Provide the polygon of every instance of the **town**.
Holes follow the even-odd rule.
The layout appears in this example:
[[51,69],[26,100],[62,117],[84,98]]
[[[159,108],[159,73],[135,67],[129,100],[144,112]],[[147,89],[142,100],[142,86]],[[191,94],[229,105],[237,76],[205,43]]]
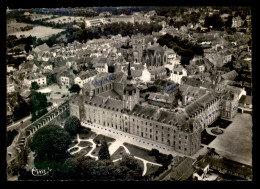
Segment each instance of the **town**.
[[252,56],[251,47],[252,39],[251,12],[250,7],[220,7],[206,6],[204,7],[103,7],[40,9],[7,9],[6,17],[7,21],[7,108],[6,117],[7,139],[7,180],[110,180],[123,181],[128,180],[155,181],[252,181]]

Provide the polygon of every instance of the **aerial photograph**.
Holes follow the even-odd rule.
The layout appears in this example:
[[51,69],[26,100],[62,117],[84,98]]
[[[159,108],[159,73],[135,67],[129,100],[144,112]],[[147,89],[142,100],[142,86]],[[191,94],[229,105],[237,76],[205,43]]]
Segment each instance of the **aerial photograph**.
[[104,6],[96,7],[37,8],[6,8],[6,102],[6,161],[6,181],[199,181],[253,181],[252,160],[253,137],[252,102],[252,39],[251,6]]

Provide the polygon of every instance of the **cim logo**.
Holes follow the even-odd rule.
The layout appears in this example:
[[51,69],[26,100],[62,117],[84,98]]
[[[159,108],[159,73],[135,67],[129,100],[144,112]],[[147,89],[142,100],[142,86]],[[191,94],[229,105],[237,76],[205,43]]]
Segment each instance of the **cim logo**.
[[44,176],[48,174],[52,169],[47,168],[49,169],[45,170],[47,169],[37,169],[34,167],[31,172],[32,172],[32,175],[35,176]]

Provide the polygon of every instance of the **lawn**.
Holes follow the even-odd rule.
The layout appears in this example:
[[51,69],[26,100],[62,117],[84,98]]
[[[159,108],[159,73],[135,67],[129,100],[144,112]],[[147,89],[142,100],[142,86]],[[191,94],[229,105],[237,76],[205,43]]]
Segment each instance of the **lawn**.
[[204,130],[201,134],[201,143],[207,145],[208,145],[217,137],[212,135],[211,135],[207,133],[206,129],[204,129]]
[[114,153],[113,155],[112,153],[111,160],[115,160],[120,158],[123,156],[121,155],[126,155],[127,154],[125,150],[121,145]]
[[[97,146],[99,145],[96,145],[94,150],[92,151],[91,155],[96,156],[98,156],[99,151],[101,147],[101,145]],[[111,144],[110,142],[108,145],[108,149]]]
[[107,143],[112,142],[116,141],[114,140],[116,139],[102,135],[97,135],[94,139],[93,141],[97,144],[98,144],[97,142],[98,140],[101,144],[105,139]]
[[25,35],[23,36],[27,37],[31,35],[33,37],[35,36],[37,38],[41,38],[48,37],[54,34],[57,34],[65,30],[63,29],[55,29],[50,27],[40,26],[36,26],[32,29],[27,31],[21,31],[12,33],[12,35],[16,35],[18,39],[19,37],[20,39],[20,35]]
[[150,175],[152,173],[156,172],[158,170],[159,166],[148,163],[147,164],[147,171],[145,175]]
[[123,143],[125,146],[129,151],[132,155],[139,157],[148,161],[156,163],[156,159],[155,156],[149,156],[148,154],[150,151],[146,149],[140,147],[127,143]]
[[89,151],[93,148],[90,147],[86,147],[88,148],[85,148],[74,154],[73,155],[77,157],[85,155],[89,153]]
[[79,147],[83,147],[92,146],[92,143],[91,143],[87,141],[81,141],[78,145]]
[[208,126],[209,128],[218,126],[223,129],[225,129],[233,122],[231,121],[225,120],[218,118],[215,122]]
[[90,130],[87,134],[81,133],[79,134],[79,138],[82,139],[92,139],[96,137],[96,133],[95,133],[91,131]]

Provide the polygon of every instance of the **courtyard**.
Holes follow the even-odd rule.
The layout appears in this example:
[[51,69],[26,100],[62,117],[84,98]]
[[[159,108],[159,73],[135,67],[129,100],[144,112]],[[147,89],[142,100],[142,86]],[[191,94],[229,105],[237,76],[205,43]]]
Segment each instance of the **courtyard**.
[[47,96],[47,100],[52,103],[55,104],[59,105],[66,101],[71,94],[70,93],[67,87],[66,89],[66,86],[61,86],[61,89],[58,84],[54,84],[47,87],[47,88],[51,90],[50,96]]
[[[101,127],[96,125],[92,124],[91,128],[90,132],[86,134],[81,134],[83,133],[78,134],[73,143],[68,150],[71,154],[77,157],[82,156],[80,155],[88,156],[97,160],[98,160],[98,153],[100,149],[100,144],[103,140],[107,140],[110,155],[112,161],[116,164],[118,164],[122,158],[123,155],[127,154],[131,154],[137,161],[143,171],[143,175],[147,175],[152,173],[158,170],[158,168],[163,164],[157,163],[155,156],[149,156],[150,150],[140,147],[140,146],[128,143],[131,138],[125,135],[120,132],[116,133],[114,130],[106,129],[105,127]],[[104,132],[110,133],[114,133],[114,135],[120,135],[116,137],[111,135],[104,135]],[[162,154],[160,150],[160,156],[166,156],[171,153],[166,154]],[[122,140],[123,137],[129,140]],[[138,139],[137,143],[140,144]]]
[[233,120],[233,121],[225,130],[224,128],[224,133],[220,135],[208,145],[209,147],[214,148],[220,154],[226,156],[226,157],[238,162],[253,166],[252,165],[252,116],[249,114],[244,114],[238,113]]

